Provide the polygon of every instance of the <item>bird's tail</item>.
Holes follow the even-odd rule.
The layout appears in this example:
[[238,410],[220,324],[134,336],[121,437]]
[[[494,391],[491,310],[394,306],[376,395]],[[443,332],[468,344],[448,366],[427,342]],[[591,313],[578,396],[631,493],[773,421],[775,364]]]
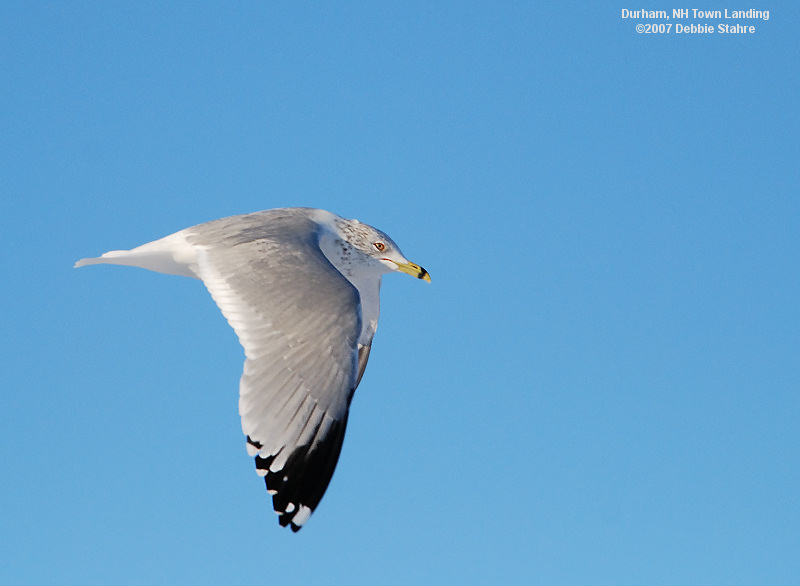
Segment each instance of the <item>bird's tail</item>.
[[196,258],[197,252],[186,240],[185,236],[182,231],[163,238],[143,245],[130,250],[117,250],[106,252],[99,257],[91,258],[83,258],[75,263],[74,268],[98,264],[109,264],[138,267],[157,272],[176,275],[198,278],[195,271],[197,264]]

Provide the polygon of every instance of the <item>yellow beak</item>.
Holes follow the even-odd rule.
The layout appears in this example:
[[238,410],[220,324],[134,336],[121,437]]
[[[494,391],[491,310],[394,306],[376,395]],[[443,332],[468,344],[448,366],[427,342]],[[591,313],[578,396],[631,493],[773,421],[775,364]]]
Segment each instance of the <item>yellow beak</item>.
[[398,270],[405,273],[428,282],[431,282],[431,278],[429,274],[425,269],[418,265],[414,263],[409,262],[407,263],[397,263]]

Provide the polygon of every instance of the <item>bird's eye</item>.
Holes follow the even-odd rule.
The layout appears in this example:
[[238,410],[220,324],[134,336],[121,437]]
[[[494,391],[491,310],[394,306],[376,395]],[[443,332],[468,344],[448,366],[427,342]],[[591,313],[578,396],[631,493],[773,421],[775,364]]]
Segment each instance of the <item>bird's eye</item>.
[[380,242],[375,242],[374,244],[375,248],[379,251],[384,251],[386,247],[384,243]]

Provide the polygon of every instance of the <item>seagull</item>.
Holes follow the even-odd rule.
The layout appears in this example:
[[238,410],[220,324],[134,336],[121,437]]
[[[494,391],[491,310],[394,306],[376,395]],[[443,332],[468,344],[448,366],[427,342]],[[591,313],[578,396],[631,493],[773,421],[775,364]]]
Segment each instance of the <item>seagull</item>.
[[248,454],[255,458],[256,471],[264,480],[280,525],[297,532],[313,513],[328,487],[341,451],[351,400],[365,370],[379,315],[379,291],[383,274],[399,271],[429,282],[430,276],[424,268],[407,260],[393,240],[383,232],[358,221],[346,219],[325,210],[306,208],[281,208],[224,218],[194,226],[132,249],[110,251],[99,257],[79,260],[74,267],[98,264],[127,265],[201,280],[238,337],[246,355],[240,383],[239,411]]

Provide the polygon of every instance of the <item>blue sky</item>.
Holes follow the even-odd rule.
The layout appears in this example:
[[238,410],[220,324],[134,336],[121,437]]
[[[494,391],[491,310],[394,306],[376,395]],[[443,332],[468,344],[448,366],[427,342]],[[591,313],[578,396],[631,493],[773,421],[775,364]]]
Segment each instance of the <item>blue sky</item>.
[[[0,490],[0,582],[12,584],[312,584],[780,584],[800,581],[800,237],[800,156],[798,27],[800,10],[790,1],[751,6],[771,12],[752,35],[637,34],[620,9],[674,7],[604,3],[190,3],[6,3],[0,21],[0,219],[5,253],[0,448],[4,481]],[[329,490],[307,527],[295,535],[280,527],[245,449],[236,408],[243,352],[200,282],[120,267],[71,268],[76,259],[138,245],[195,224],[232,214],[296,205],[324,208],[382,228],[434,278],[430,285],[395,275],[383,280],[381,322],[366,375],[354,399],[344,450]]]

